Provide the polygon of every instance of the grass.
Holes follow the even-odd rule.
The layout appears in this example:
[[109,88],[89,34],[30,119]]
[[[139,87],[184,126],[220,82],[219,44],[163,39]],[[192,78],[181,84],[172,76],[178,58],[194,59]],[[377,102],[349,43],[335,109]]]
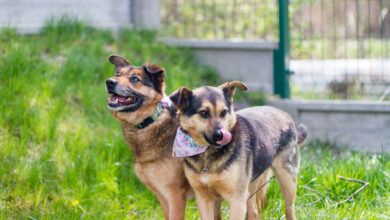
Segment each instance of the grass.
[[[193,54],[187,50],[168,47],[154,41],[155,33],[123,30],[116,34],[91,28],[85,24],[68,18],[64,18],[56,22],[49,22],[39,35],[19,35],[13,29],[3,29],[0,33],[0,212],[1,218],[10,219],[161,219],[163,215],[155,196],[144,187],[133,172],[133,158],[124,141],[118,122],[113,120],[106,106],[107,96],[104,90],[104,80],[112,75],[114,68],[106,59],[111,54],[119,54],[128,58],[135,65],[141,65],[147,60],[163,66],[167,69],[167,93],[171,92],[180,86],[194,87],[205,84],[214,85],[218,83],[218,79],[214,71],[195,65]],[[345,199],[355,190],[360,187],[357,183],[346,182],[336,178],[337,174],[366,181],[371,184],[349,202],[334,208],[320,196],[299,186],[296,207],[298,219],[321,219],[348,218],[381,219],[390,217],[390,194],[389,190],[390,170],[390,155],[364,155],[347,151],[337,152],[326,144],[313,143],[302,148],[301,171],[299,175],[299,185],[305,185],[321,192],[335,200]],[[262,218],[283,218],[283,200],[277,183],[273,181],[269,190],[269,205]],[[188,204],[186,216],[189,220],[199,218],[195,203],[192,199]],[[223,207],[223,217],[229,216],[226,202]],[[261,95],[250,95],[249,97],[261,99]]]

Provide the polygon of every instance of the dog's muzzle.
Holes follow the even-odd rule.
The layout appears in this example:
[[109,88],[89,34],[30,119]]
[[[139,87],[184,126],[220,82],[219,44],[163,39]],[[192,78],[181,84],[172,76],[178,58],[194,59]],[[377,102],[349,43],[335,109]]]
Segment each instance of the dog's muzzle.
[[221,128],[221,129],[215,132],[213,136],[216,141],[217,144],[221,146],[222,146],[226,145],[230,143],[232,139],[232,134],[227,130],[223,128]]
[[115,79],[109,78],[111,79],[106,80],[106,88],[107,92],[108,92],[114,93],[115,88],[118,82],[116,79]]

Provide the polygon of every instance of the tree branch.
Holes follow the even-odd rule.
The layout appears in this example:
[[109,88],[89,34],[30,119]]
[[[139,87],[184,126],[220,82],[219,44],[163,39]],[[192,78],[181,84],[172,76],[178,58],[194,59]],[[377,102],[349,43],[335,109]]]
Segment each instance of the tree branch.
[[342,201],[339,201],[337,202],[328,197],[320,192],[316,190],[312,189],[305,185],[301,186],[303,187],[313,192],[314,192],[323,197],[332,203],[332,207],[339,205],[343,203],[345,203],[351,200],[352,198],[353,197],[363,190],[363,189],[369,185],[369,183],[358,179],[353,179],[338,175],[337,176],[338,178],[348,180],[346,181],[357,182],[363,184],[363,186],[361,187],[353,193],[352,194],[348,196],[348,198]]

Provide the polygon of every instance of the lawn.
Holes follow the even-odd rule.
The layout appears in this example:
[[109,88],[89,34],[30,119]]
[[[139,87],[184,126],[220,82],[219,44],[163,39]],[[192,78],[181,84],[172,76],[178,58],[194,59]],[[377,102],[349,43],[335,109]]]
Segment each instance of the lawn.
[[[119,123],[113,120],[106,106],[108,97],[104,90],[105,79],[111,76],[115,68],[106,59],[110,54],[119,54],[128,58],[135,65],[141,65],[147,60],[165,67],[167,71],[167,94],[182,85],[192,88],[205,84],[214,85],[220,82],[213,70],[196,66],[193,54],[187,50],[168,47],[154,41],[155,33],[124,30],[114,34],[108,31],[97,30],[71,19],[62,19],[57,23],[49,22],[39,35],[19,35],[12,29],[0,30],[0,216],[5,219],[162,219],[163,215],[156,198],[142,184],[133,173],[133,158],[123,139]],[[339,218],[370,219],[381,219],[390,218],[390,155],[369,155],[339,150],[328,144],[314,143],[303,146],[296,207],[297,217],[301,219],[335,219]],[[269,204],[262,218],[283,218],[283,200],[277,182],[273,180],[268,191]],[[369,185],[349,201],[334,207],[328,200],[303,186],[313,189],[336,201],[344,200],[362,185],[340,179],[336,175],[368,181]],[[186,215],[188,219],[199,219],[195,203],[192,199],[188,204]],[[226,219],[229,213],[225,202],[222,213]],[[246,95],[240,94],[241,99]]]

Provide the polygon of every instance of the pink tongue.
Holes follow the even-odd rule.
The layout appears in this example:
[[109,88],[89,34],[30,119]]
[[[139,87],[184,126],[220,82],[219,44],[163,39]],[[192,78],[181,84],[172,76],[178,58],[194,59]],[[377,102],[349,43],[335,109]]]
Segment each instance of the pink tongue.
[[223,146],[231,142],[232,138],[232,137],[231,133],[223,128],[219,131],[221,132],[223,136],[222,140],[217,141],[216,143],[221,146]]
[[127,97],[117,96],[115,97],[111,97],[109,98],[109,102],[115,102],[116,100],[117,98],[118,100],[118,102],[125,102],[126,98]]

